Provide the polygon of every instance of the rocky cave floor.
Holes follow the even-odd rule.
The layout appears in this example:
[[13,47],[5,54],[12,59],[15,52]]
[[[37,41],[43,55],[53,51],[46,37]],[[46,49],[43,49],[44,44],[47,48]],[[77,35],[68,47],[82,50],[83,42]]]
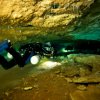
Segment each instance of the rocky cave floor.
[[22,79],[22,81],[17,85],[11,88],[7,88],[3,90],[0,90],[0,100],[39,100],[100,100],[100,56],[96,55],[78,55],[76,56],[70,56],[70,63],[69,61],[62,65],[58,66],[55,67],[49,70],[46,70],[42,69],[43,71],[42,73],[34,74]]

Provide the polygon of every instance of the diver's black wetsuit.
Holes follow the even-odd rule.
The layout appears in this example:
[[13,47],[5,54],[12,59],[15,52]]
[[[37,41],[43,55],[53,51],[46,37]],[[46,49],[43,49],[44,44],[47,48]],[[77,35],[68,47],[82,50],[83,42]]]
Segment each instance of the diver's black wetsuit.
[[21,55],[12,48],[7,48],[7,51],[12,54],[10,55],[13,55],[13,57],[10,61],[6,61],[8,60],[6,59],[1,55],[0,56],[0,63],[3,67],[4,69],[8,69],[16,65],[17,64],[21,67],[23,67],[25,64],[25,60],[24,62],[25,56],[22,57]]
[[6,59],[1,55],[0,56],[0,63],[3,67],[4,69],[8,69],[18,64],[20,67],[24,67],[25,63],[25,62],[31,53],[32,52],[27,51],[29,50],[25,51],[25,52],[23,56],[22,57],[20,53],[19,53],[14,49],[13,48],[11,44],[9,43],[7,42],[9,41],[4,41],[4,42],[0,44],[0,51],[3,52],[1,51],[5,50],[10,53],[13,57],[10,61],[6,61],[8,60]]
[[[21,46],[18,52],[12,47],[11,43],[8,43],[8,41],[4,41],[4,42],[0,44],[0,51],[1,53],[4,49],[5,50],[10,53],[13,57],[14,58],[9,61],[6,60],[8,59],[5,59],[1,54],[0,57],[0,64],[6,69],[8,69],[18,64],[19,67],[25,67],[23,66],[29,62],[31,57],[34,55],[38,54],[42,56],[43,56],[45,52],[45,54],[50,54],[51,52],[51,50],[46,50],[46,45],[44,45],[41,43],[31,43],[25,44]],[[21,53],[24,52],[24,53],[22,56]]]
[[2,65],[4,69],[8,69],[16,65],[16,63],[15,59],[13,59],[9,61],[7,61],[4,57],[0,55],[0,64]]

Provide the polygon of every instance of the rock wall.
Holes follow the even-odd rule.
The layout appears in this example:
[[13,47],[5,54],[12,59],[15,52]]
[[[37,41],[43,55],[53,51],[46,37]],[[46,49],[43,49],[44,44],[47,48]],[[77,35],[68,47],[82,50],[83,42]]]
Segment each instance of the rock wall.
[[11,0],[13,1],[7,0],[0,0],[0,23],[1,25],[4,24],[18,25],[22,25],[26,26],[29,25],[41,27],[51,27],[66,26],[73,23],[75,21],[81,17],[82,17],[83,13],[87,11],[87,9],[89,9],[92,3],[93,5],[94,1],[95,0]]

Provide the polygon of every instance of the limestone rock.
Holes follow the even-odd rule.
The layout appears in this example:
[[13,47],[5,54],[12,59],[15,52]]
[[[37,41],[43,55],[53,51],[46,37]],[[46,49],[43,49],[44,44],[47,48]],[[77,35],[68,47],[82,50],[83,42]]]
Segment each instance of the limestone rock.
[[61,72],[63,76],[68,77],[82,77],[90,75],[92,72],[90,69],[90,67],[82,64],[68,64],[70,65],[66,65],[61,68],[60,71]]
[[28,86],[30,87],[24,87],[23,90],[28,91],[26,90],[30,90],[34,87]]
[[86,84],[93,83],[100,83],[100,77],[95,77],[91,76],[93,77],[83,77],[77,78],[77,77],[72,79],[72,82],[75,83],[79,83],[83,84],[88,83]]
[[56,27],[60,25],[60,26],[67,25],[74,19],[75,19],[75,16],[70,14],[63,14],[61,15],[49,16],[49,18],[45,19],[45,21],[43,25],[45,27]]
[[[87,66],[87,68],[93,72],[95,72],[99,70],[100,70],[99,65],[100,67],[100,62],[99,64],[100,60],[100,56],[98,55],[92,55],[86,54],[88,55],[84,54],[86,55],[82,54],[78,54],[74,55],[76,54],[72,54],[68,56],[69,61],[70,60],[74,60],[72,61],[79,64],[82,64],[86,66]],[[81,72],[82,72],[81,68],[80,71]]]
[[84,91],[88,88],[84,85],[80,85],[76,88],[83,91]]
[[93,2],[94,4],[94,0],[76,0],[44,0],[12,0],[12,2],[8,0],[0,0],[0,24],[18,24],[25,25],[30,23],[30,25],[42,27],[54,27],[66,25],[69,25],[70,23],[75,21],[82,16],[83,12],[83,11],[88,9]]

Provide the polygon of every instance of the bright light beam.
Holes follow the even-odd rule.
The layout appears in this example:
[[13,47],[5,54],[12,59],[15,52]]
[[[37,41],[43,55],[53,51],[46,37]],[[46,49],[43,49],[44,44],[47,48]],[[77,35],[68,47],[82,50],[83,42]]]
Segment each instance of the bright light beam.
[[49,61],[47,61],[43,63],[39,66],[40,70],[41,68],[44,69],[51,69],[57,66],[61,65],[61,63],[57,62]]

